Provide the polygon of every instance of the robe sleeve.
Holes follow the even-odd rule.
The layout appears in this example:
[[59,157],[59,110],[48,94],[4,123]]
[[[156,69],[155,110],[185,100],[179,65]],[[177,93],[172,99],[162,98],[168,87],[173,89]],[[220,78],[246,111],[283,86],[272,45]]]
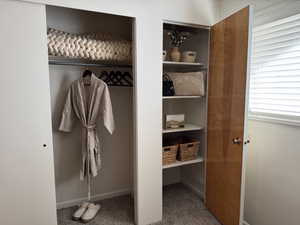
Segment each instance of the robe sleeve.
[[75,113],[74,113],[72,105],[72,101],[71,88],[69,88],[66,99],[64,107],[62,112],[62,116],[59,128],[59,130],[65,132],[69,132],[71,131],[76,117],[75,118]]
[[103,119],[104,125],[111,135],[114,132],[115,126],[113,114],[111,101],[110,96],[110,95],[107,85],[104,89],[102,96],[101,107]]

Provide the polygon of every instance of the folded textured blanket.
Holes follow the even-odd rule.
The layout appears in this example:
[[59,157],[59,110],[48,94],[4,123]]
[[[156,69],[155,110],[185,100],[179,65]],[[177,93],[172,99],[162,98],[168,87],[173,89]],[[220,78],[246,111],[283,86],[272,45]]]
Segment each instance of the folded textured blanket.
[[68,58],[78,58],[101,61],[118,62],[130,63],[132,58],[131,41],[124,40],[118,39],[114,39],[111,35],[98,33],[92,34],[73,34],[61,31],[55,29],[49,28],[47,32],[48,44],[48,54],[52,56],[60,56]]

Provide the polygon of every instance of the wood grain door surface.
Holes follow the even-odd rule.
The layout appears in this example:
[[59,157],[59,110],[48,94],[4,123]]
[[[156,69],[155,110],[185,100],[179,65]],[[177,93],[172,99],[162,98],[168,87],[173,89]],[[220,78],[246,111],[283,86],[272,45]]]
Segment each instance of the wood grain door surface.
[[[247,74],[247,65],[249,29],[249,8],[245,8],[215,25],[211,28],[209,81],[208,100],[208,140],[206,170],[206,203],[207,207],[223,225],[238,225],[240,214],[241,185],[243,150],[244,121],[245,115],[245,101]],[[237,144],[233,143],[233,138],[239,138]]]

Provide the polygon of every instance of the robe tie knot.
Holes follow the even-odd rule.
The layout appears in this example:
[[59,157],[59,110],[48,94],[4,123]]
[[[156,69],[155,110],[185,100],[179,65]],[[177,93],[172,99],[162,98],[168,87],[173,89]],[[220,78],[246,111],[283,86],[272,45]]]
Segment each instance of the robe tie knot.
[[96,125],[83,125],[88,131],[95,130],[96,129]]

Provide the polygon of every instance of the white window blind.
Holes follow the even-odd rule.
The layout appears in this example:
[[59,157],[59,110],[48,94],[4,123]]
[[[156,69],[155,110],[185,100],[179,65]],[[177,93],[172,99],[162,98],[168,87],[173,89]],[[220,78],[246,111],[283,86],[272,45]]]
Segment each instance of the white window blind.
[[250,98],[249,103],[250,111],[250,115],[254,116],[257,115],[281,119],[286,118],[300,121],[300,14],[260,26],[255,28],[253,32],[253,50],[250,81]]

